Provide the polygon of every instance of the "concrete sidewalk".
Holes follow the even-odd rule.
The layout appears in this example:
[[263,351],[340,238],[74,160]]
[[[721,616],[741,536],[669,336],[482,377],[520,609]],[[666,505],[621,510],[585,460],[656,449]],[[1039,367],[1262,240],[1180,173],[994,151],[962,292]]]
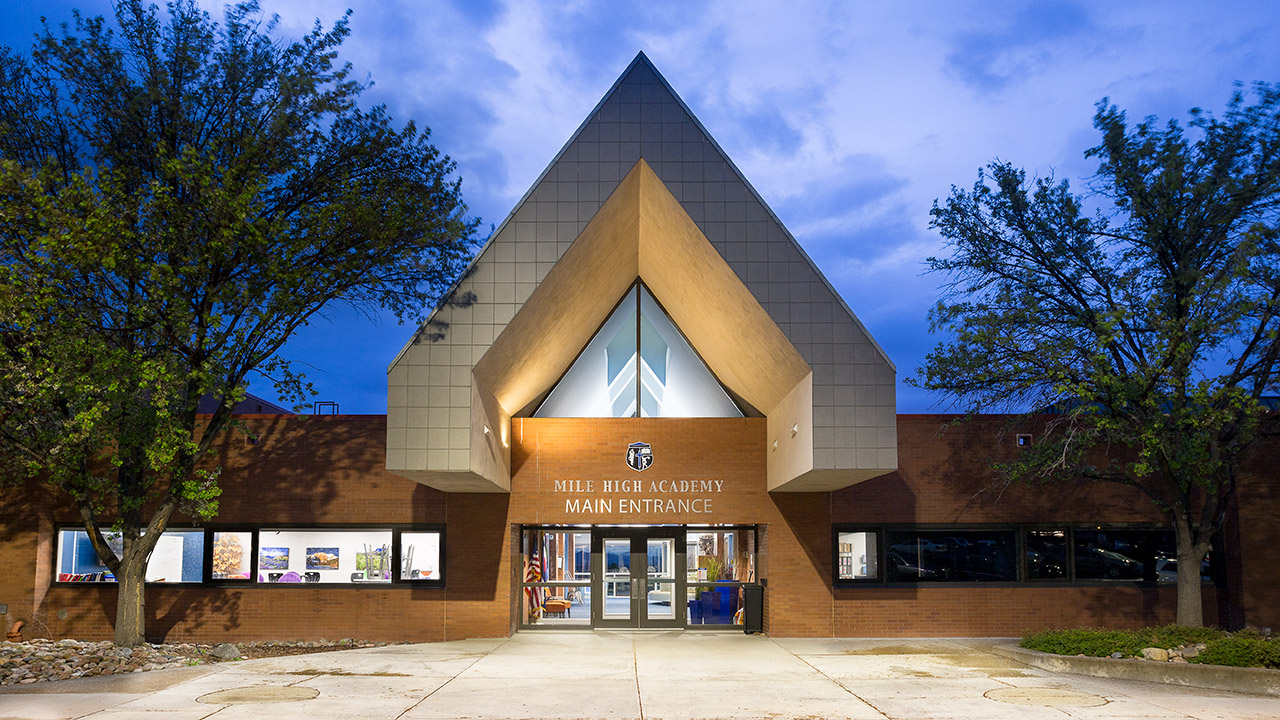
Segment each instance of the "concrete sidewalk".
[[737,633],[596,631],[592,632],[528,632],[506,639],[386,647],[230,663],[117,677],[65,681],[0,693],[0,718],[60,719],[65,718],[176,720],[261,718],[323,720],[378,718],[885,718],[900,719],[1175,718],[1256,720],[1280,718],[1280,699],[1057,674],[1031,668],[989,653],[992,642],[975,640],[779,640]]

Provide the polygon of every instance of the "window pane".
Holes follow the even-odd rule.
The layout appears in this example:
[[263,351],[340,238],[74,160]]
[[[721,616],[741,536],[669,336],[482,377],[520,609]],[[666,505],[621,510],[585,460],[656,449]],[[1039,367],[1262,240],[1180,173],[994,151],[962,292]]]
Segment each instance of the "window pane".
[[741,417],[741,412],[670,319],[643,285],[641,291],[640,336],[642,417]]
[[214,580],[250,579],[253,531],[232,531],[230,532],[213,532],[212,566],[211,575]]
[[535,413],[537,417],[741,417],[742,413],[674,324],[643,286],[639,288],[640,304],[637,308],[637,289],[633,286]]
[[675,579],[675,540],[670,538],[652,538],[647,540],[647,571],[648,577],[658,579]]
[[607,538],[603,540],[604,566],[604,602],[603,617],[608,618],[629,618],[631,614],[631,555],[630,550],[631,542],[629,538],[614,539]]
[[391,583],[391,553],[392,531],[383,529],[324,530],[286,530],[264,529],[259,531],[259,556],[258,583]]
[[998,581],[1008,582],[1016,580],[1015,552],[1016,544],[1014,531],[886,531],[886,579],[891,582],[975,582]]
[[838,536],[837,546],[838,568],[837,580],[874,579],[879,578],[876,538],[875,532],[841,532]]
[[591,586],[585,585],[561,586],[533,585],[524,587],[524,604],[527,611],[521,624],[544,626],[589,626],[591,622]]
[[1075,530],[1074,557],[1076,578],[1083,580],[1156,580],[1156,565],[1154,561],[1157,553],[1166,552],[1172,545],[1171,533],[1156,530],[1107,529]]
[[400,552],[401,578],[405,580],[442,580],[443,576],[440,548],[441,533],[437,531],[419,532],[406,532],[401,533]]
[[741,586],[691,585],[687,585],[688,624],[693,625],[742,625],[743,590]]
[[[1175,536],[1171,530],[1156,532],[1154,541],[1153,554],[1155,581],[1159,583],[1177,583],[1179,564],[1177,558],[1177,552]],[[1211,558],[1214,556],[1212,547],[1201,564],[1201,582],[1212,582]]]
[[1066,549],[1067,545],[1067,531],[1063,530],[1034,530],[1026,532],[1026,576],[1029,580],[1052,579],[1063,579],[1067,577]]
[[673,597],[675,590],[675,583],[671,581],[661,581],[649,580],[646,587],[646,611],[648,619],[674,619],[676,606],[674,601],[678,599]]
[[690,529],[686,536],[686,562],[687,578],[689,582],[755,582],[755,561],[754,532],[750,529],[720,530],[700,530]]
[[[201,582],[204,546],[204,530],[166,530],[158,540],[149,560],[145,581],[157,583]],[[110,582],[116,580],[99,558],[84,530],[65,529],[59,532],[58,545],[58,582]],[[123,544],[118,534],[106,533],[108,544],[118,553],[122,552]]]
[[[522,625],[589,625],[591,609],[591,533],[565,529],[530,529],[523,532],[522,545],[524,590],[522,600]],[[548,583],[571,583],[579,583],[571,587],[546,585]]]
[[[569,582],[590,580],[590,555],[591,537],[590,532],[576,532],[572,530],[526,530],[524,534],[524,563],[526,582]],[[531,579],[535,574],[537,579]]]
[[635,288],[629,290],[618,306],[535,413],[536,417],[633,417],[636,413],[636,348],[637,308]]

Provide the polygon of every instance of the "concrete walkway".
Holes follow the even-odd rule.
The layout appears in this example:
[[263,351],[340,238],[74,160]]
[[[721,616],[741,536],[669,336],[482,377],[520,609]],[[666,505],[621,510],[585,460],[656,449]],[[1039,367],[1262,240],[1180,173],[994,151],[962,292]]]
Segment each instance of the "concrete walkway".
[[175,720],[263,718],[311,720],[461,718],[815,718],[899,719],[1178,718],[1247,720],[1280,718],[1280,699],[1057,674],[1031,668],[987,652],[992,643],[976,640],[780,640],[734,633],[597,631],[593,632],[526,632],[507,640],[478,640],[366,649],[221,664],[116,677],[65,681],[0,693],[0,718],[60,719],[65,718]]

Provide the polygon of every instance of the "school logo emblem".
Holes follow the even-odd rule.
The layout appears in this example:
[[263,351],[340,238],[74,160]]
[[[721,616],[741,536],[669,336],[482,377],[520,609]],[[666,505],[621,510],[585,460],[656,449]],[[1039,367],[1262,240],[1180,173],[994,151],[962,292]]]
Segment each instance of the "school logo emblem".
[[643,471],[651,465],[653,460],[653,454],[650,444],[641,442],[629,444],[627,452],[627,465],[637,471]]

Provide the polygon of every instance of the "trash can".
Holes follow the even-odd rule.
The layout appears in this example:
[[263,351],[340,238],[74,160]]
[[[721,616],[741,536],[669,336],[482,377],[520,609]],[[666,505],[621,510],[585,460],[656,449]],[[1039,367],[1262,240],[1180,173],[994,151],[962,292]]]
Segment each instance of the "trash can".
[[744,612],[743,621],[744,633],[749,634],[762,632],[763,622],[763,597],[764,589],[761,584],[752,583],[744,585]]

